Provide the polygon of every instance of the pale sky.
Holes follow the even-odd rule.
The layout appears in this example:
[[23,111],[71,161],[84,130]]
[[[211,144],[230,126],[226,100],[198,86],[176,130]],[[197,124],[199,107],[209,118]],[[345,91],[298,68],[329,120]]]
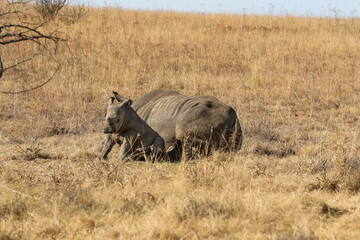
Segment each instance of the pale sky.
[[176,1],[166,0],[69,0],[70,3],[82,3],[86,5],[103,7],[106,6],[111,6],[124,8],[150,10],[170,10],[190,12],[210,13],[255,14],[266,14],[283,15],[287,14],[291,15],[310,16],[355,17],[360,17],[360,0],[221,0],[180,0]]

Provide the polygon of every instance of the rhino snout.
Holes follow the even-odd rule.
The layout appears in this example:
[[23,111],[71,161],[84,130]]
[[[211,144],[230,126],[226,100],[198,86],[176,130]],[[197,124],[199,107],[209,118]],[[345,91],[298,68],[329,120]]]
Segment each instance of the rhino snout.
[[113,125],[110,121],[107,121],[103,130],[105,134],[106,133],[115,133],[115,129]]
[[115,133],[115,132],[112,128],[108,127],[105,127],[103,131],[105,132],[103,133]]

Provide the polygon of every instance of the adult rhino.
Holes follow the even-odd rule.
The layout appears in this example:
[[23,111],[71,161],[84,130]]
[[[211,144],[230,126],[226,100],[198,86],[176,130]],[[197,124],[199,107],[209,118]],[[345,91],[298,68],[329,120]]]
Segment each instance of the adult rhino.
[[[182,150],[184,150],[187,158],[191,157],[193,150],[197,149],[207,154],[211,146],[226,151],[238,151],[241,147],[243,138],[240,124],[236,114],[233,108],[219,101],[217,98],[209,96],[185,96],[175,91],[165,90],[155,90],[140,98],[132,104],[132,107],[142,119],[164,139],[166,149],[174,149],[169,153],[170,158],[180,158]],[[107,147],[106,154],[110,151],[115,142],[111,136],[108,136],[105,145],[112,147]],[[120,103],[127,99],[114,92],[115,97]]]

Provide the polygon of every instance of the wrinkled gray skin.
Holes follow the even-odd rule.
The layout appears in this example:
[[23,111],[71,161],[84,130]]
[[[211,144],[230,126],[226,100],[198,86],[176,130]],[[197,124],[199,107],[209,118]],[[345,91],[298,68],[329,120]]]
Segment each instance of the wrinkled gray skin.
[[119,103],[114,104],[114,98],[110,98],[105,121],[104,133],[107,133],[107,139],[104,145],[103,152],[103,158],[105,158],[115,143],[121,143],[119,158],[122,161],[138,157],[143,155],[143,150],[151,149],[151,159],[157,158],[158,154],[165,151],[164,139],[143,120],[138,115],[131,106],[131,102],[130,98]]
[[[174,91],[162,90],[155,90],[145,95],[133,103],[132,107],[142,119],[148,123],[165,141],[165,145],[166,149],[174,149],[169,153],[170,158],[179,158],[183,150],[187,159],[191,157],[194,149],[198,149],[202,153],[207,154],[212,146],[218,149],[226,151],[238,151],[241,147],[243,138],[240,124],[234,109],[215,98],[210,96],[186,96]],[[114,92],[115,97],[119,102],[124,101],[125,98]]]

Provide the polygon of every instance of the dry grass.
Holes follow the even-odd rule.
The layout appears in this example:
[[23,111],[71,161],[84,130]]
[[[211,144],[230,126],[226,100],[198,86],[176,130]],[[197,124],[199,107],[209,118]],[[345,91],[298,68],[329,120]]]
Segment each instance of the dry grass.
[[[68,41],[57,48],[55,57],[43,56],[5,73],[0,83],[1,90],[20,90],[48,78],[59,62],[63,66],[54,80],[39,90],[20,95],[0,95],[0,239],[205,239],[356,239],[359,235],[360,147],[359,143],[360,89],[360,19],[345,19],[211,15],[167,12],[140,12],[108,8],[110,9],[86,9],[87,14],[78,18],[58,18],[56,24]],[[97,160],[102,137],[101,130],[107,98],[113,90],[135,99],[149,91],[158,88],[178,90],[182,93],[212,95],[235,108],[244,129],[244,146],[240,153],[225,154],[216,153],[210,157],[188,162],[170,163],[129,162],[122,165],[116,161],[116,147],[110,155],[110,161]],[[37,51],[36,46],[24,45],[0,47],[5,67]]]

